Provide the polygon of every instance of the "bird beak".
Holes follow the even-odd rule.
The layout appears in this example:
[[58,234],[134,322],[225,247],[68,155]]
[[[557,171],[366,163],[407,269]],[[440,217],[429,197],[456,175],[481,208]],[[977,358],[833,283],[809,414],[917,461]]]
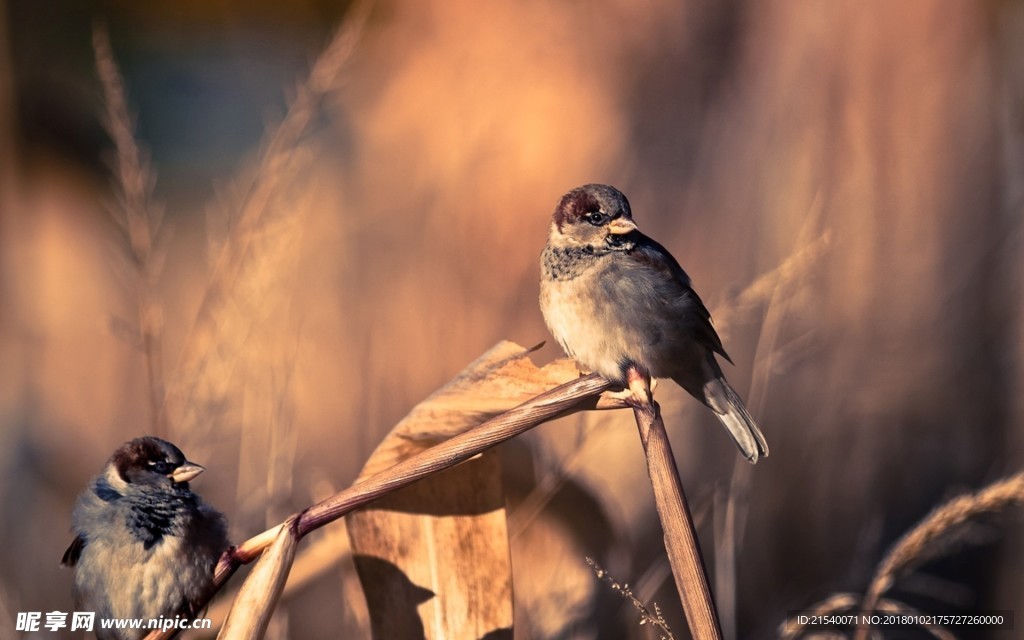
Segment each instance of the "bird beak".
[[206,470],[200,465],[186,461],[171,473],[167,476],[175,483],[183,483],[191,480]]
[[619,217],[609,222],[607,226],[609,233],[616,235],[624,235],[636,230],[638,227],[631,219]]

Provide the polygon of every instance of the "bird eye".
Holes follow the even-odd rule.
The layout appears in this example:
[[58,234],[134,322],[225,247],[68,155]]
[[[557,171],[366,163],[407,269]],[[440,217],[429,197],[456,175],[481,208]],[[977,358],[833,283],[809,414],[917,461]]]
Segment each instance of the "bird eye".
[[165,475],[169,473],[173,470],[173,466],[169,463],[165,461],[159,461],[155,462],[150,462],[149,464],[154,472]]
[[585,216],[585,219],[591,224],[595,226],[599,226],[605,221],[605,217],[602,213],[598,212],[591,212]]

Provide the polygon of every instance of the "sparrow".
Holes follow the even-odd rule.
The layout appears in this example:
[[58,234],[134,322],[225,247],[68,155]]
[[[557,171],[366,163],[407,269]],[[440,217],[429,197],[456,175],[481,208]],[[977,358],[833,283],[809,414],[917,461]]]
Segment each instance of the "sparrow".
[[[767,443],[736,392],[728,383],[716,359],[716,354],[731,362],[712,324],[709,312],[691,285],[691,280],[671,254],[663,246],[639,231],[625,196],[613,186],[590,184],[572,190],[563,196],[554,211],[546,245],[541,256],[540,307],[549,330],[568,355],[576,360],[581,368],[596,372],[615,384],[633,390],[634,398],[651,378],[670,378],[712,410],[724,425],[746,459],[752,463],[769,454]],[[634,386],[637,380],[646,381],[642,387]]]
[[[96,612],[96,618],[141,618],[145,623],[152,618],[194,617],[213,589],[213,571],[222,552],[229,548],[225,517],[190,490],[189,482],[206,469],[188,460],[172,443],[148,435],[125,443],[116,450],[101,471],[78,498],[73,515],[73,532],[77,535],[64,554],[60,564],[74,568],[73,596],[77,610]],[[98,640],[142,638],[148,630],[102,629],[96,622]]]

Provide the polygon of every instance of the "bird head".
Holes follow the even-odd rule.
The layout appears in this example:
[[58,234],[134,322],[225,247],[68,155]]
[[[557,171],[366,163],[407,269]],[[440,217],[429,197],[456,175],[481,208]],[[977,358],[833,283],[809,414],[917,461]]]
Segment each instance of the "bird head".
[[127,442],[117,449],[109,461],[105,475],[108,482],[116,489],[155,487],[170,491],[189,491],[188,482],[206,470],[201,465],[188,461],[179,448],[164,440],[150,436],[145,436]]
[[633,222],[629,203],[625,196],[614,187],[598,184],[590,184],[574,189],[563,196],[553,214],[549,240],[557,244],[575,244],[594,247],[622,245],[631,233],[637,230],[637,225]]

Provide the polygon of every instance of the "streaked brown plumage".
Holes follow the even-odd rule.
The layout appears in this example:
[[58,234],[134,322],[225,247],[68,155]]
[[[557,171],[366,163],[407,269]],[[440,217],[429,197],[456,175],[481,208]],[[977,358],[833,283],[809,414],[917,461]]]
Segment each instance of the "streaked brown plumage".
[[221,553],[228,548],[225,518],[190,490],[188,482],[201,473],[204,467],[188,461],[178,448],[162,439],[146,436],[125,443],[115,451],[99,475],[93,478],[76,503],[73,519],[74,540],[65,552],[61,563],[75,570],[73,593],[77,610],[96,612],[95,632],[99,640],[120,640],[144,637],[146,630],[101,629],[99,618],[142,619],[145,625],[151,618],[197,615],[201,603],[211,594],[213,569]]
[[670,378],[716,413],[746,458],[752,463],[769,454],[766,441],[737,394],[725,378],[715,356],[719,355],[731,362],[711,322],[710,313],[691,286],[689,277],[665,248],[636,229],[626,197],[614,187],[592,184],[574,189],[562,197],[553,215],[548,240],[541,257],[541,310],[552,334],[565,350],[582,367],[598,373],[613,382],[627,387],[630,368],[655,378]]

